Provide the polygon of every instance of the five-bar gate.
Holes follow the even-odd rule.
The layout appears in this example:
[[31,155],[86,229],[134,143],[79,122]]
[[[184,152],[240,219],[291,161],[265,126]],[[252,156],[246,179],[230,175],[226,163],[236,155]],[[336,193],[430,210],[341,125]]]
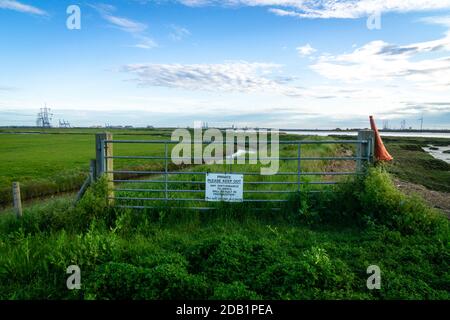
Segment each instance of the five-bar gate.
[[[241,174],[244,178],[243,202],[279,209],[279,204],[289,201],[289,196],[301,191],[310,192],[322,192],[325,186],[339,183],[344,176],[352,176],[364,173],[365,164],[373,160],[374,139],[372,130],[365,130],[358,133],[357,139],[345,140],[313,140],[279,141],[279,151],[280,171],[271,176],[260,175],[259,166],[247,164],[206,164],[187,166],[177,166],[172,163],[171,150],[178,142],[165,140],[115,140],[111,134],[97,134],[97,176],[106,174],[109,185],[108,199],[111,205],[122,208],[144,209],[149,208],[159,208],[167,206],[179,208],[205,210],[213,209],[215,204],[205,200],[205,182],[207,173]],[[338,145],[348,152],[352,151],[352,155],[315,155],[314,150],[323,145]],[[134,154],[121,154],[128,150]],[[121,149],[120,154],[116,154],[116,149]],[[320,162],[319,166],[310,164]],[[264,160],[276,160],[269,157]],[[316,170],[323,167],[327,170]],[[211,142],[201,142],[206,145]]]

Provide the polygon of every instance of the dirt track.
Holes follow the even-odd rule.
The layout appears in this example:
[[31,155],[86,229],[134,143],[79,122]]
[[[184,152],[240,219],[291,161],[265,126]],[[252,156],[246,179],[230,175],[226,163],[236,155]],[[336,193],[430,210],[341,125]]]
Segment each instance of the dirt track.
[[450,193],[436,191],[430,190],[423,186],[403,181],[397,178],[393,178],[394,182],[397,188],[406,194],[411,195],[415,194],[418,195],[426,201],[429,205],[442,211],[446,214],[450,220]]
[[[448,216],[449,221],[450,219],[450,193],[442,192],[438,191],[430,190],[425,187],[424,186],[401,180],[393,176],[393,181],[395,185],[399,190],[408,195],[417,195],[424,199],[427,204],[432,207],[438,209]],[[344,161],[332,161],[326,166],[326,170],[331,172],[338,171],[355,171],[355,166],[354,162]],[[343,157],[347,156],[352,156],[352,152],[349,150],[341,150],[338,155]],[[334,177],[328,177],[331,179]]]

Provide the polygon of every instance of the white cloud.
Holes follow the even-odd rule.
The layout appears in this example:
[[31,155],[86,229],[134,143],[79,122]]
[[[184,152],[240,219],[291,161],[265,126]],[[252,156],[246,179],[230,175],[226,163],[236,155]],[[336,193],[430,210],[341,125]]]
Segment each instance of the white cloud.
[[347,54],[343,54],[335,56],[329,55],[323,55],[310,67],[315,71],[326,78],[336,80],[350,82],[360,82],[381,81],[391,82],[395,80],[400,80],[409,82],[419,85],[423,88],[445,89],[448,90],[450,81],[449,79],[450,69],[450,56],[441,56],[432,58],[428,57],[425,58],[420,55],[426,53],[444,54],[450,50],[450,33],[444,37],[437,40],[412,44],[403,46],[390,44],[383,41],[373,41]]
[[187,6],[201,6],[213,4],[218,1],[212,0],[179,0],[177,1]]
[[113,25],[127,32],[134,33],[136,33],[144,31],[147,29],[147,25],[122,17],[112,15],[108,14],[103,14],[103,18]]
[[119,28],[124,31],[131,33],[139,33],[145,31],[148,27],[146,24],[138,22],[128,18],[117,16],[112,13],[117,10],[114,6],[107,4],[95,4],[97,5],[90,5],[99,12],[103,19],[107,21],[112,25]]
[[419,20],[419,21],[430,24],[442,25],[450,28],[450,15],[448,16],[436,16],[426,17]]
[[137,44],[132,47],[143,49],[152,49],[158,47],[158,45],[153,39],[149,38],[150,37],[136,35],[135,38],[137,38],[139,40],[138,44]]
[[47,15],[46,11],[30,5],[24,4],[18,1],[12,0],[0,0],[0,9],[5,9],[12,10],[25,13],[37,15]]
[[369,16],[374,13],[393,12],[429,11],[450,8],[450,0],[220,0],[177,0],[183,4],[189,6],[221,5],[226,6],[261,6],[270,7],[268,11],[281,16],[292,16],[304,18],[357,18]]
[[179,41],[186,37],[190,36],[191,34],[191,33],[187,28],[176,25],[171,25],[170,27],[171,31],[170,35],[169,35],[171,39],[175,41]]
[[311,44],[306,44],[306,45],[298,47],[296,49],[298,52],[300,56],[305,57],[310,55],[316,52],[317,50],[310,45]]
[[274,71],[282,66],[269,63],[230,62],[221,64],[131,64],[123,67],[123,71],[136,75],[134,80],[143,86],[153,86],[194,90],[233,92],[263,92],[272,94],[295,95],[300,95],[300,90],[286,84],[292,79],[286,78],[277,78]]
[[288,10],[276,8],[270,8],[269,11],[270,12],[275,14],[279,16],[284,16],[297,17],[301,17],[301,14],[295,11]]
[[421,114],[426,113],[430,114],[435,113],[444,113],[442,112],[450,113],[450,102],[420,102],[404,102],[405,107],[399,108],[396,112],[396,114]]
[[113,5],[105,4],[90,5],[99,12],[103,19],[110,23],[111,25],[131,34],[135,38],[139,41],[137,44],[130,46],[133,47],[143,49],[150,49],[154,48],[158,46],[156,42],[151,38],[143,34],[148,29],[148,25],[128,18],[118,16],[113,13],[117,10]]

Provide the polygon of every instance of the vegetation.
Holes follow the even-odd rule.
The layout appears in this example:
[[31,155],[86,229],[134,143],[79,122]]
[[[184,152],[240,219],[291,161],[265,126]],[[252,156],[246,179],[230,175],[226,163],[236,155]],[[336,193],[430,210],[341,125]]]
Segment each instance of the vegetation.
[[[18,180],[21,184],[22,198],[25,200],[79,189],[86,177],[89,170],[89,160],[95,157],[95,131],[84,132],[89,129],[78,130],[72,129],[68,132],[49,128],[47,134],[0,134],[0,194],[0,207],[11,204],[12,198],[11,191],[11,183]],[[162,146],[138,145],[119,145],[117,150],[123,154],[146,155],[164,152]],[[132,139],[168,139],[167,132],[154,130],[145,134],[138,131]],[[114,139],[130,139],[130,131],[121,131]],[[129,161],[129,168],[140,165],[138,162]]]
[[[25,129],[8,129],[4,134],[0,134],[0,182],[0,208],[12,204],[11,185],[13,181],[19,181],[21,185],[22,199],[24,200],[78,190],[87,176],[89,169],[89,160],[95,157],[95,133],[102,129],[44,129],[41,134],[10,134],[6,132],[33,132]],[[164,156],[164,144],[114,144],[114,154],[125,156]],[[114,139],[121,140],[170,140],[171,131],[151,129],[147,130],[123,130],[113,129]],[[122,160],[117,158],[114,165],[116,170],[155,170],[160,171],[164,169],[164,161],[158,161],[131,159]],[[334,151],[331,146],[320,146],[320,150],[316,148],[309,148],[310,152],[320,152],[324,153]],[[296,157],[296,146],[291,146],[291,150],[285,147],[286,153]],[[286,136],[286,139],[303,139],[306,137]],[[117,175],[117,177],[127,179],[133,175]],[[171,163],[169,170],[175,168]],[[312,165],[316,166],[321,163],[318,162]]]
[[450,164],[440,160],[436,159],[421,148],[430,145],[449,146],[450,142],[448,139],[412,138],[383,138],[389,151],[394,158],[393,162],[386,167],[394,175],[403,180],[422,185],[432,190],[450,192]]
[[[390,151],[397,160],[385,168],[371,168],[366,175],[326,189],[321,193],[310,193],[321,186],[311,182],[337,178],[304,176],[299,190],[296,175],[284,177],[283,181],[292,183],[289,187],[277,185],[258,185],[258,191],[294,191],[278,212],[264,206],[256,212],[254,203],[227,204],[219,202],[212,211],[192,211],[176,209],[176,203],[158,209],[134,210],[109,207],[106,197],[107,181],[103,178],[90,188],[80,202],[74,206],[72,197],[66,195],[32,205],[25,205],[24,216],[18,220],[10,209],[0,214],[0,299],[450,299],[450,238],[449,221],[439,212],[429,208],[418,198],[406,196],[395,188],[387,171],[411,181],[442,190],[449,187],[448,168],[421,150],[420,145],[428,141],[386,140]],[[94,129],[84,132],[72,129],[33,135],[0,134],[0,204],[10,202],[10,182],[20,180],[25,199],[78,188],[85,176],[89,159],[94,157]],[[302,155],[308,157],[335,155],[350,156],[355,150],[345,145],[302,145]],[[302,171],[351,171],[355,169],[353,162],[343,162],[338,166],[332,161],[301,161]],[[164,155],[163,146],[117,144],[115,155]],[[164,164],[139,160],[117,160],[114,167],[120,169],[161,170]],[[129,133],[137,133],[132,139],[167,139],[168,131],[125,131],[115,132],[115,139],[130,139]],[[71,265],[79,265],[82,273],[82,290],[68,290],[66,268]],[[366,284],[370,264],[381,267],[381,290],[368,290]],[[177,191],[193,187],[177,179],[196,181],[204,179],[203,175],[170,176],[177,182],[170,186]],[[228,169],[221,165],[197,165],[194,171],[207,172],[220,172]],[[298,152],[296,146],[283,145],[280,155],[293,158]],[[296,172],[298,164],[295,160],[281,163],[281,172]],[[281,177],[246,176],[246,182],[275,181]],[[148,196],[149,192],[139,191],[116,191],[117,196]],[[261,166],[233,165],[233,171],[259,171]],[[117,184],[120,189],[148,187],[140,182]],[[274,195],[258,193],[249,197],[271,199]],[[152,203],[129,200],[127,204],[140,205]],[[151,185],[156,189],[163,189],[164,183]],[[303,138],[285,135],[284,140]],[[179,192],[172,196],[193,197]],[[255,190],[255,185],[247,184],[247,190]]]
[[[87,176],[89,160],[95,157],[95,133],[105,131],[100,128],[64,129],[8,128],[0,128],[0,184],[0,208],[12,204],[11,183],[18,180],[21,184],[22,198],[24,200],[78,190]],[[389,172],[404,180],[423,185],[433,190],[450,192],[450,165],[435,159],[420,148],[429,144],[438,145],[449,145],[449,139],[407,138],[384,138],[388,148],[395,158],[393,164],[388,167]],[[116,139],[144,139],[167,140],[170,136],[172,130],[158,129],[110,129]],[[115,145],[115,154],[124,155],[164,155],[163,145]],[[160,170],[163,166],[148,161],[128,160],[126,161],[115,161],[115,168],[120,169]],[[282,139],[302,139],[306,137],[287,135]],[[286,150],[287,154],[294,156],[295,150]],[[37,133],[23,135],[19,132],[26,133]]]
[[[336,299],[450,299],[450,283],[449,223],[442,215],[423,204],[419,199],[407,197],[394,188],[387,173],[382,169],[370,169],[367,176],[341,185],[323,194],[300,193],[295,195],[281,212],[255,212],[248,206],[225,204],[214,212],[184,212],[168,207],[163,210],[132,211],[109,208],[105,199],[106,183],[103,179],[92,187],[77,206],[71,208],[69,199],[64,198],[27,208],[22,219],[16,219],[12,213],[0,216],[0,298],[7,299]],[[82,270],[82,289],[71,291],[66,288],[66,267],[77,264]],[[368,290],[366,268],[371,265],[378,265],[381,269],[381,290]]]

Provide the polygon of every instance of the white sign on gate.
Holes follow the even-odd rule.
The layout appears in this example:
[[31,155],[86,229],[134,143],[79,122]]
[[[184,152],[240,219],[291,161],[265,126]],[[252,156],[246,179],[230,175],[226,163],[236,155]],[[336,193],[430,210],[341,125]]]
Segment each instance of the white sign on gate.
[[208,173],[206,176],[206,182],[205,201],[211,201],[242,202],[243,200],[243,174],[220,174]]

